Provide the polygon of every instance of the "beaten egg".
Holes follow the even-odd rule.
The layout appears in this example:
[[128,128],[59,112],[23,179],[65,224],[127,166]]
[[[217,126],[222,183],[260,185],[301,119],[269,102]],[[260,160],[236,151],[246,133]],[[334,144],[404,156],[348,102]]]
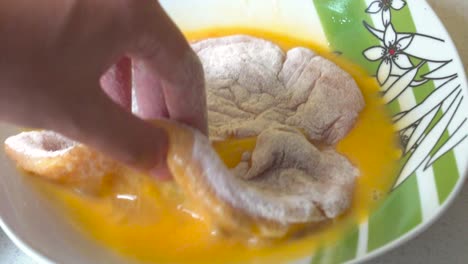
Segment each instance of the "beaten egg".
[[[196,32],[185,32],[187,38],[192,41],[235,34],[246,34],[272,41],[285,50],[298,46],[307,47],[335,63],[352,75],[362,92],[365,99],[366,105],[353,129],[337,146],[337,151],[346,156],[360,171],[357,181],[351,208],[343,215],[332,221],[313,228],[293,237],[287,237],[279,240],[263,241],[252,239],[243,241],[236,238],[218,234],[203,221],[203,217],[187,209],[186,202],[174,182],[157,182],[146,175],[130,172],[106,176],[105,181],[97,196],[87,196],[81,195],[73,189],[35,179],[38,186],[60,209],[72,224],[91,239],[130,259],[150,263],[240,263],[257,262],[273,263],[285,261],[308,254],[325,243],[332,243],[344,235],[350,226],[364,220],[391,188],[396,176],[395,172],[400,152],[391,119],[378,94],[379,88],[374,78],[368,75],[364,70],[322,47],[286,36],[255,30],[232,28],[230,29],[213,29]],[[255,149],[256,137],[213,142],[213,146],[225,164],[231,169],[241,161],[242,153]]]

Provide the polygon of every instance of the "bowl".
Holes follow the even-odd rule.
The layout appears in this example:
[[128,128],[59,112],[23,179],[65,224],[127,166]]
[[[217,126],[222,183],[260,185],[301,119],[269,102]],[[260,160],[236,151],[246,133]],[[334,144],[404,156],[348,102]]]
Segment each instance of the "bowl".
[[[393,118],[402,147],[402,156],[397,179],[391,191],[379,207],[364,221],[356,226],[333,246],[322,247],[303,258],[290,261],[296,263],[325,263],[362,262],[401,245],[426,229],[446,210],[461,189],[467,173],[468,159],[468,119],[467,83],[462,64],[452,41],[437,16],[424,0],[295,0],[258,1],[182,0],[174,1],[164,0],[161,3],[178,25],[185,31],[194,31],[210,27],[243,27],[264,30],[315,42],[359,65],[381,83],[381,95]],[[70,226],[47,202],[45,198],[32,186],[27,177],[21,177],[15,166],[1,150],[0,155],[0,168],[2,180],[0,184],[0,225],[17,246],[37,261],[47,263],[127,263],[100,245],[92,243]],[[0,123],[0,140],[19,132],[19,128]]]

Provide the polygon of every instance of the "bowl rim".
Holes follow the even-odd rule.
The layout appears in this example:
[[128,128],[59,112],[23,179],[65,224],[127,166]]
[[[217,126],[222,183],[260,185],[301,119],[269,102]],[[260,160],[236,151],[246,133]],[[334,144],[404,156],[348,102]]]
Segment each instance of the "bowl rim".
[[48,264],[52,264],[56,262],[51,260],[51,257],[48,257],[43,254],[29,245],[27,242],[18,235],[13,232],[8,225],[4,222],[0,214],[0,227],[4,232],[8,238],[12,241],[15,246],[27,256],[31,258],[31,259],[40,263]]
[[[375,258],[391,251],[407,243],[420,235],[427,230],[440,219],[445,212],[451,207],[463,189],[468,177],[468,166],[463,173],[461,171],[460,178],[455,186],[446,200],[432,217],[424,222],[424,221],[406,233],[378,248],[372,251],[367,253],[363,256],[346,262],[346,263],[353,264],[359,263],[371,260]],[[461,60],[460,54],[455,44],[451,35],[442,21],[431,5],[427,0],[422,0],[424,1],[438,23],[442,26],[441,30],[448,36],[450,47],[455,53],[455,58],[459,58],[457,68],[461,69],[460,77],[463,85],[468,88],[468,82],[463,63]]]
[[[438,208],[437,212],[426,221],[422,222],[412,229],[404,234],[380,247],[370,252],[366,252],[362,257],[355,256],[355,258],[344,263],[353,264],[360,263],[374,259],[387,253],[407,243],[420,235],[427,230],[440,219],[443,214],[451,207],[463,189],[468,177],[468,167],[461,173],[460,178],[443,204]],[[48,264],[56,263],[51,256],[47,256],[38,250],[34,249],[28,242],[19,235],[15,234],[11,228],[3,220],[2,216],[0,214],[0,227],[17,248],[34,261],[41,263]],[[465,72],[465,68],[461,60],[460,54],[454,42],[445,25],[440,18],[431,5],[427,0],[423,0],[431,12],[437,23],[441,25],[441,31],[445,33],[448,38],[450,45],[450,49],[454,50],[455,58],[459,59],[457,68],[461,69],[460,76],[463,84],[468,88],[468,81]]]

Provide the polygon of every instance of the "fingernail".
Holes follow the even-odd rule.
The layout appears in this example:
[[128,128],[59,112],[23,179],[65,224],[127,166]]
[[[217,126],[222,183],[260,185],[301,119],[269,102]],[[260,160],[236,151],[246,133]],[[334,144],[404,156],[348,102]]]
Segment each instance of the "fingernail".
[[149,172],[151,176],[159,180],[164,181],[168,181],[173,179],[172,175],[170,171],[167,167],[162,167],[156,166],[158,167],[151,168]]

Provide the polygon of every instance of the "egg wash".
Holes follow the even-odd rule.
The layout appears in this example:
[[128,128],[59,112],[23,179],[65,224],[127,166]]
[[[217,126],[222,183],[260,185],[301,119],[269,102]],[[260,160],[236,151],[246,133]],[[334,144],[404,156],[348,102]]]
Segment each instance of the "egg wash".
[[[191,41],[237,34],[245,34],[265,39],[275,43],[285,50],[298,46],[310,48],[320,55],[330,60],[352,75],[362,92],[366,105],[353,129],[337,146],[337,151],[346,156],[361,172],[357,180],[351,208],[343,215],[332,221],[309,230],[302,235],[271,241],[241,241],[237,238],[223,236],[215,233],[202,221],[201,217],[186,209],[183,195],[173,182],[157,182],[146,175],[135,173],[130,173],[123,175],[109,175],[105,177],[105,183],[97,196],[90,197],[81,195],[71,187],[65,187],[39,179],[34,179],[35,184],[54,202],[74,227],[94,241],[107,247],[128,259],[150,263],[277,263],[308,255],[324,244],[332,244],[344,235],[350,227],[366,219],[370,213],[388,193],[395,179],[397,162],[400,156],[400,150],[390,115],[386,112],[384,104],[379,95],[379,87],[376,81],[361,68],[332,53],[325,47],[320,47],[312,43],[263,31],[238,28],[218,28],[194,32],[185,32],[186,37]],[[235,139],[212,143],[214,148],[228,167],[233,168],[241,161],[242,153],[255,149],[256,137]]]

